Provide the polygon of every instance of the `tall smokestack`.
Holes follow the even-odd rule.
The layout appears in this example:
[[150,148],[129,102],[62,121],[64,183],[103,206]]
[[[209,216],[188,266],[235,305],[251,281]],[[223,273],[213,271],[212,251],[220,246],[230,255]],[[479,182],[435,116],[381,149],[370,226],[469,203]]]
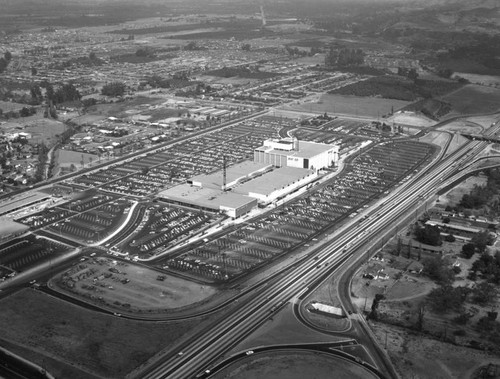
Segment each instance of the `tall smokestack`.
[[265,27],[266,25],[266,20],[264,11],[264,7],[262,4],[260,7],[262,23],[262,27]]

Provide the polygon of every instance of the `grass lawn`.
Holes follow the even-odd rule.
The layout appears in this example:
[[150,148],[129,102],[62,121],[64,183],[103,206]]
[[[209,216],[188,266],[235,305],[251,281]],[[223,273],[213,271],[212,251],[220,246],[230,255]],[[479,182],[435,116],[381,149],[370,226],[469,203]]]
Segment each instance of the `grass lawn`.
[[368,97],[362,97],[343,95],[336,95],[326,94],[326,95],[321,96],[319,103],[309,103],[298,105],[299,110],[312,112],[344,114],[377,118],[383,115],[390,113],[392,108],[395,111],[408,105],[409,103],[405,101]]
[[320,378],[333,377],[337,379],[368,379],[375,378],[375,375],[359,365],[354,364],[346,360],[334,357],[328,355],[302,351],[293,352],[293,351],[256,354],[256,355],[237,362],[226,369],[216,374],[213,379],[230,379],[234,378],[243,379],[263,378],[284,379]]
[[70,377],[62,374],[61,369],[72,366],[105,378],[123,378],[129,372],[163,349],[169,347],[178,339],[200,324],[200,320],[166,323],[156,323],[133,321],[93,312],[30,289],[25,289],[0,301],[0,336],[13,344],[29,349],[33,354],[32,360],[38,365],[42,365],[57,377]]

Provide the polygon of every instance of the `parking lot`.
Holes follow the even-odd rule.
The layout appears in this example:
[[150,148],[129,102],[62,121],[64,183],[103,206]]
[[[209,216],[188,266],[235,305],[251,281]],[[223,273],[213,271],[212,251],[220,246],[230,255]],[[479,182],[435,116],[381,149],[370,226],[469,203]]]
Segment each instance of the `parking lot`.
[[209,281],[222,281],[236,277],[269,262],[330,227],[347,215],[353,214],[369,202],[378,197],[431,159],[434,150],[431,146],[413,141],[402,141],[378,145],[370,149],[347,166],[343,173],[321,186],[299,198],[278,208],[264,217],[244,224],[237,230],[173,258],[164,258],[154,262],[156,267],[183,273],[189,276],[205,279]]
[[229,165],[252,158],[254,149],[262,144],[265,139],[278,136],[277,131],[280,125],[276,126],[265,124],[259,119],[246,121],[192,140],[177,144],[148,155],[140,156],[131,160],[95,173],[88,174],[75,179],[76,184],[92,187],[98,186],[109,192],[141,197],[153,194],[162,189],[170,187],[186,181],[190,177],[203,173],[208,173],[222,168],[224,155]]
[[19,219],[18,221],[29,226],[34,230],[41,230],[55,237],[63,237],[76,242],[86,244],[96,242],[103,239],[112,233],[124,220],[132,203],[128,200],[116,197],[108,194],[90,193],[82,198],[66,202],[56,207],[44,210],[33,215]]
[[12,240],[4,244],[0,245],[0,266],[3,266],[0,272],[0,280],[13,272],[22,272],[29,268],[54,258],[59,255],[70,250],[69,246],[41,237],[37,237],[33,235],[30,235]]
[[127,236],[125,240],[118,245],[119,250],[127,253],[132,256],[143,258],[157,254],[177,244],[182,240],[210,225],[221,217],[215,214],[207,212],[190,210],[184,208],[155,204],[148,207],[143,214],[139,224],[135,230]]

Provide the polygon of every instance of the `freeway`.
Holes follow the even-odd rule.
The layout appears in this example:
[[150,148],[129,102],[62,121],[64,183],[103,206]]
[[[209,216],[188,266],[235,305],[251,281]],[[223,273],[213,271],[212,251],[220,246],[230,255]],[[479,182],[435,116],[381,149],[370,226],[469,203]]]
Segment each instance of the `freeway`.
[[[284,276],[257,292],[246,301],[242,303],[223,320],[219,320],[216,328],[207,328],[205,333],[198,334],[185,343],[181,354],[169,354],[139,371],[136,377],[147,378],[184,378],[193,376],[258,327],[273,313],[291,299],[304,291],[308,286],[313,287],[324,277],[332,274],[356,252],[363,246],[395,227],[393,222],[417,207],[422,199],[434,193],[444,179],[452,175],[460,168],[454,163],[464,161],[477,154],[486,146],[486,142],[470,141],[439,161],[431,165],[426,172],[422,172],[392,193],[384,203],[373,209],[359,221],[346,225],[335,233],[335,239],[328,243],[316,254],[315,259],[307,260]],[[383,370],[382,376],[394,377],[394,371],[379,363],[379,370]],[[358,252],[356,260],[363,258]],[[497,131],[489,129],[488,134]]]

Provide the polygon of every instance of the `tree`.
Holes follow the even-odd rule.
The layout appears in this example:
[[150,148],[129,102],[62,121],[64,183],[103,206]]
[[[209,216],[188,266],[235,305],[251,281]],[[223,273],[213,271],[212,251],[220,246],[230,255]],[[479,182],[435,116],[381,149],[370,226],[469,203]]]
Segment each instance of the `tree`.
[[251,49],[251,45],[247,43],[245,44],[243,44],[241,48],[244,51],[250,51]]
[[42,95],[42,90],[39,85],[35,84],[33,84],[30,89],[31,97],[35,102],[39,103],[43,96]]
[[426,225],[423,227],[417,227],[415,233],[416,239],[420,242],[430,245],[436,246],[440,246],[442,244],[440,232],[439,227],[431,225]]
[[198,48],[198,47],[195,41],[191,41],[186,45],[184,46],[184,50],[197,50]]
[[32,76],[36,76],[38,72],[37,68],[33,67],[31,69],[31,74]]
[[485,305],[491,302],[496,296],[496,290],[494,285],[490,283],[484,282],[475,285],[472,291],[472,298],[474,302],[481,305]]
[[4,54],[4,59],[8,62],[10,62],[12,58],[12,55],[10,51],[6,51]]
[[48,83],[45,88],[46,88],[46,96],[49,101],[53,101],[55,92],[53,86],[49,83]]
[[430,278],[434,280],[439,283],[446,284],[451,283],[454,278],[454,274],[452,270],[448,266],[440,256],[433,257],[424,259],[422,263],[424,267],[423,272],[425,274]]
[[470,242],[475,245],[475,246],[480,253],[483,253],[488,245],[492,245],[494,243],[495,237],[488,231],[486,230],[481,232],[477,233],[472,237]]
[[126,87],[124,83],[122,82],[113,82],[103,86],[101,93],[106,96],[110,96],[115,97],[122,96],[125,92]]
[[424,322],[424,318],[426,311],[425,302],[421,302],[418,309],[418,317],[416,327],[418,331],[422,331],[423,330]]
[[475,251],[475,245],[471,243],[466,243],[468,244],[463,245],[461,253],[465,258],[469,259],[474,255]]
[[89,107],[97,104],[97,100],[94,98],[87,98],[82,100],[82,103],[85,108],[87,108]]
[[154,54],[149,50],[145,48],[140,48],[136,51],[135,55],[138,57],[154,57]]
[[439,313],[445,313],[451,311],[458,311],[466,300],[469,290],[465,287],[457,287],[455,288],[448,284],[439,287],[432,290],[427,297],[427,300],[433,310]]
[[58,88],[53,97],[54,104],[58,104],[66,102],[79,100],[81,97],[80,93],[72,83],[67,83],[62,86]]
[[456,240],[456,239],[453,234],[450,233],[448,234],[444,237],[444,240],[447,242],[455,242]]
[[20,111],[20,116],[23,117],[27,117],[31,115],[31,112],[29,108],[25,107],[23,107]]
[[6,59],[2,57],[1,59],[0,57],[0,73],[2,73],[6,70],[9,63]]

